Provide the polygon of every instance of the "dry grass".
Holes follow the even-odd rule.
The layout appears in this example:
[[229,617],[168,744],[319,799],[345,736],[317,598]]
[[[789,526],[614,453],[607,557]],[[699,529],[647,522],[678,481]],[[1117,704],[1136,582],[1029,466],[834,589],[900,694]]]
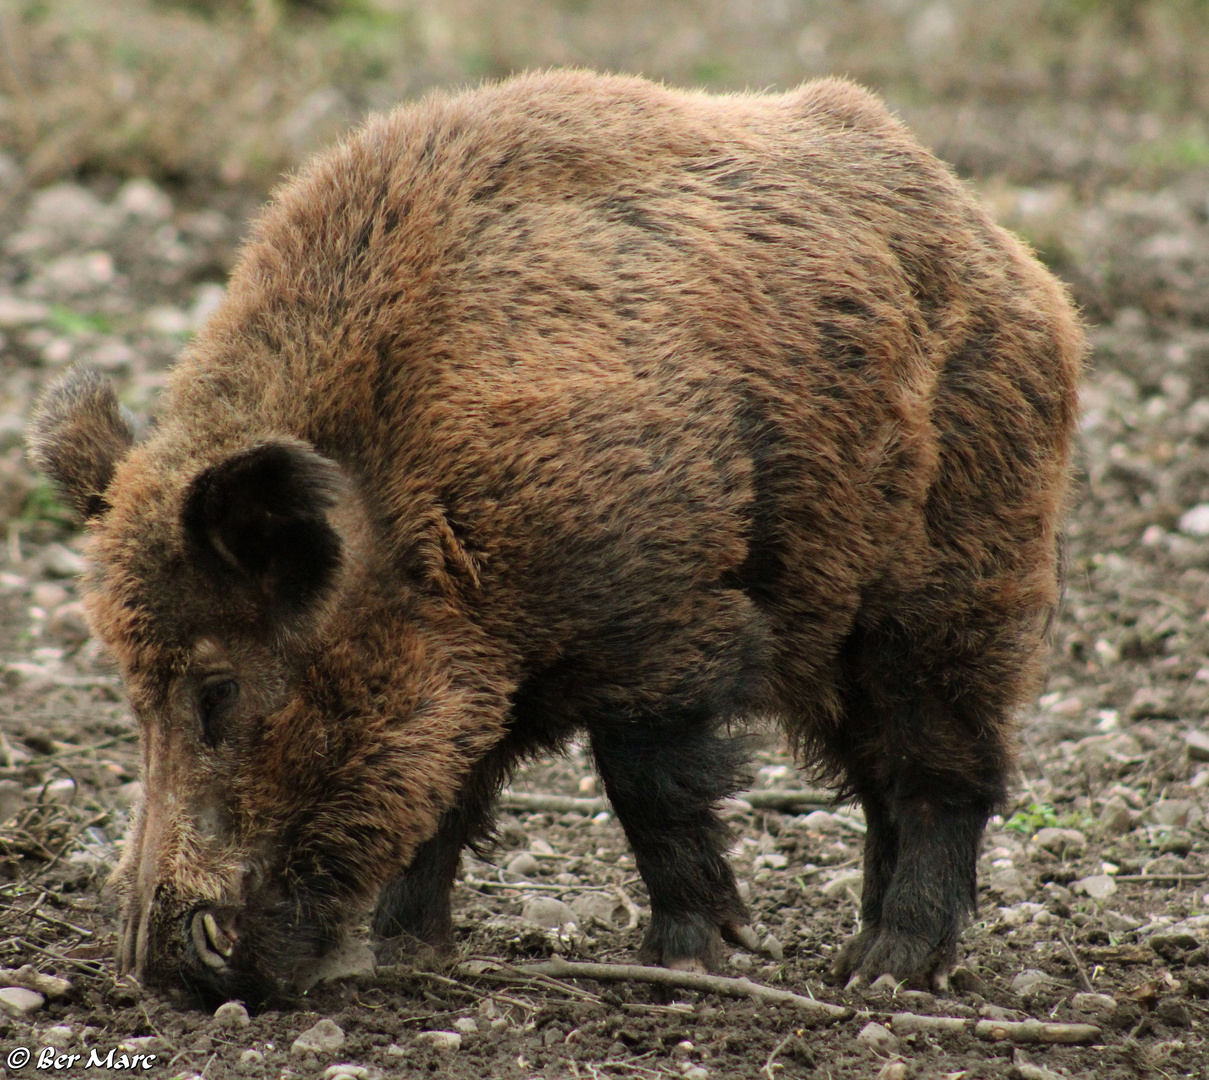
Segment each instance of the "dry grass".
[[[825,71],[851,74],[906,106],[948,101],[1103,103],[1170,116],[1209,114],[1209,4],[1204,0],[1012,0],[993,5],[971,0],[856,0],[838,5],[809,0],[410,0],[11,0],[0,15],[0,143],[26,158],[36,180],[70,172],[102,171],[265,184],[362,114],[436,86],[467,83],[528,67],[571,64],[640,72],[672,82],[716,88],[784,87]],[[1203,128],[1169,150],[1177,166],[1209,154]]]

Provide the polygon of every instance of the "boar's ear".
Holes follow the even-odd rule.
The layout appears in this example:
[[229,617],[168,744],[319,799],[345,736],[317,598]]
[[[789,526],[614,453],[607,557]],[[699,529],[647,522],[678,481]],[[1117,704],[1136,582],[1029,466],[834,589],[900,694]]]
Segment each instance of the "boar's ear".
[[339,535],[328,520],[327,511],[335,505],[343,483],[339,467],[304,444],[283,441],[264,443],[236,453],[199,474],[188,489],[182,509],[182,523],[187,537],[202,558],[210,560],[214,570],[250,582],[262,593],[271,618],[285,622],[304,613],[331,583],[340,564],[342,547]]
[[78,365],[70,369],[46,391],[31,419],[27,433],[27,444],[30,457],[38,469],[51,480],[62,500],[87,520],[110,509],[105,496],[118,461],[125,457],[134,443],[133,419],[118,403],[111,383],[95,368]]

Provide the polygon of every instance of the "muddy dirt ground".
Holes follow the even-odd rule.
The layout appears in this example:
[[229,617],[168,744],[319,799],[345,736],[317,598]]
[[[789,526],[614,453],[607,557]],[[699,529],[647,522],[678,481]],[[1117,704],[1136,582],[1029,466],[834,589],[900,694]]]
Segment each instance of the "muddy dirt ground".
[[[1079,478],[1069,529],[1069,580],[1047,690],[1025,719],[1014,803],[989,828],[980,863],[980,914],[961,940],[962,963],[944,995],[877,986],[854,992],[825,983],[829,956],[856,927],[863,825],[859,811],[783,794],[810,787],[771,736],[754,765],[753,797],[728,804],[735,858],[766,951],[733,953],[724,973],[851,1008],[848,1018],[833,1021],[797,1007],[680,988],[523,975],[517,966],[547,957],[629,963],[646,921],[646,896],[617,824],[595,797],[594,780],[583,754],[537,763],[515,779],[512,792],[582,800],[561,805],[507,803],[494,862],[467,857],[456,892],[457,958],[383,969],[313,989],[292,1008],[247,1017],[236,1007],[213,1014],[114,977],[115,910],[101,887],[116,858],[138,783],[136,731],[112,669],[89,635],[77,601],[78,537],[22,459],[23,420],[40,386],[73,360],[89,360],[110,372],[135,413],[152,410],[167,365],[215,303],[255,198],[233,189],[179,190],[103,176],[31,189],[18,159],[0,156],[0,918],[0,967],[65,978],[71,988],[38,1000],[7,993],[0,1030],[0,1076],[103,1076],[119,1068],[160,1077],[368,1077],[391,1076],[636,1078],[679,1077],[1209,1077],[1209,615],[1209,172],[1176,169],[1144,185],[1105,166],[1106,127],[1018,117],[931,112],[916,119],[972,177],[1003,221],[1021,230],[1070,282],[1093,323],[1094,363],[1086,383]],[[1004,1023],[1032,1018],[1088,1038],[1079,1045],[1019,1042]],[[947,1027],[900,1016],[952,1018]],[[91,1051],[110,1065],[87,1068]]]

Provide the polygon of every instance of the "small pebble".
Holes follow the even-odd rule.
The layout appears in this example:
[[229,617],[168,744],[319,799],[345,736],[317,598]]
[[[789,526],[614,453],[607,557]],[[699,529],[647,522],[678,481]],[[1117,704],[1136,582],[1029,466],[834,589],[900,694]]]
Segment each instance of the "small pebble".
[[826,811],[816,810],[802,817],[801,824],[807,829],[822,833],[830,833],[837,832],[840,826],[834,815]]
[[61,1049],[71,1045],[75,1038],[74,1029],[69,1025],[57,1025],[44,1029],[40,1034],[40,1038],[43,1045],[50,1046]]
[[955,968],[950,975],[950,986],[959,993],[983,993],[985,986],[984,980],[975,972],[966,966],[961,965]]
[[573,909],[565,902],[549,896],[531,897],[525,901],[522,909],[521,918],[532,925],[548,929],[557,929],[567,924],[576,922],[576,915]]
[[250,1026],[251,1021],[247,1011],[243,1004],[237,1001],[228,1001],[217,1008],[214,1013],[214,1019],[220,1027],[231,1029]]
[[1120,797],[1114,796],[1106,801],[1100,815],[1100,823],[1105,832],[1111,835],[1123,835],[1133,830],[1135,815]]
[[1109,995],[1099,993],[1083,992],[1074,995],[1071,1000],[1071,1007],[1075,1010],[1081,1012],[1107,1016],[1112,1014],[1116,1007],[1116,999]]
[[1020,872],[1013,867],[997,868],[991,873],[988,888],[1006,902],[1011,903],[1024,900],[1027,895],[1026,880]]
[[462,1042],[462,1035],[455,1031],[426,1031],[418,1033],[413,1041],[418,1044],[431,1046],[436,1049],[450,1051],[459,1049]]
[[1056,981],[1046,973],[1035,969],[1027,969],[1014,977],[1011,982],[1010,987],[1013,993],[1023,996],[1027,996],[1057,986]]
[[782,944],[777,937],[770,933],[762,940],[761,945],[762,951],[773,960],[778,962],[784,959],[784,949]]
[[702,1066],[698,1065],[694,1065],[683,1070],[683,1077],[687,1080],[708,1080],[709,1074],[708,1070]]
[[21,987],[5,987],[0,989],[0,1010],[15,1018],[23,1018],[31,1015],[41,1009],[45,1003],[43,995]]
[[899,1046],[899,1039],[885,1026],[876,1022],[868,1022],[857,1035],[857,1040],[875,1053],[882,1055],[886,1055],[896,1052]]
[[475,1019],[470,1017],[462,1017],[455,1021],[453,1026],[456,1030],[465,1035],[474,1034],[479,1031],[479,1025]]
[[569,905],[580,925],[588,926],[595,920],[606,926],[614,926],[614,915],[620,906],[614,897],[601,892],[591,892],[578,895],[571,900]]
[[342,1047],[345,1039],[343,1030],[329,1018],[323,1018],[296,1038],[291,1047],[291,1053],[295,1055],[304,1055],[308,1053],[333,1053]]
[[368,1076],[368,1071],[365,1067],[349,1063],[331,1065],[323,1072],[324,1080],[365,1080]]
[[1086,849],[1087,842],[1085,834],[1079,830],[1071,829],[1047,827],[1039,830],[1033,838],[1035,844],[1060,856],[1076,856]]
[[912,1075],[912,1069],[908,1062],[901,1059],[896,1059],[887,1062],[882,1066],[877,1075],[877,1080],[906,1080]]
[[1086,895],[1096,900],[1102,900],[1114,894],[1117,890],[1117,885],[1112,876],[1105,874],[1100,874],[1077,880],[1071,883],[1071,889],[1077,894]]
[[821,887],[824,895],[830,898],[842,897],[850,891],[856,895],[860,895],[863,878],[863,873],[858,870],[850,870],[839,873]]
[[682,1040],[673,1047],[672,1052],[673,1058],[679,1059],[683,1059],[687,1058],[693,1054],[695,1050],[694,1044],[688,1040]]
[[1194,729],[1185,733],[1184,738],[1189,758],[1193,761],[1209,761],[1209,732]]
[[533,854],[526,852],[522,852],[513,857],[506,865],[506,871],[527,878],[531,878],[539,872],[540,864]]
[[265,1065],[265,1058],[263,1053],[252,1047],[241,1052],[239,1059],[240,1070],[246,1072],[258,1072],[264,1069]]

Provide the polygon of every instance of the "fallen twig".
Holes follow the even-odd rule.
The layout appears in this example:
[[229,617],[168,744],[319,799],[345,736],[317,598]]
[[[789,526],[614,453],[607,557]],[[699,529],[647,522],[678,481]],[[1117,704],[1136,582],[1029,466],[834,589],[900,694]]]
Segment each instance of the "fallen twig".
[[504,808],[522,810],[531,812],[578,813],[591,816],[610,809],[603,798],[585,798],[505,791],[499,797],[499,805]]
[[774,1063],[776,1058],[793,1037],[793,1032],[787,1035],[775,1046],[762,1067],[761,1072],[770,1080],[776,1080],[774,1069]]
[[746,997],[769,1003],[794,1005],[803,1010],[835,1020],[850,1018],[854,1013],[852,1009],[816,1000],[812,998],[755,983],[746,978],[734,978],[641,965],[574,962],[553,958],[547,961],[513,966],[512,970],[528,975],[543,975],[555,978],[585,978],[601,981],[627,981],[642,982],[738,997]]
[[[509,791],[502,792],[499,801],[500,807],[531,812],[576,813],[592,816],[610,809],[605,799],[597,797],[575,797]],[[737,797],[754,809],[771,810],[793,813],[803,808],[827,808],[835,806],[835,800],[828,792],[815,789],[766,789],[739,793]]]
[[977,1021],[974,1031],[977,1037],[991,1041],[1009,1041],[1015,1043],[1038,1043],[1072,1045],[1092,1043],[1099,1039],[1101,1032],[1095,1025],[1075,1023],[1053,1023],[1030,1019],[1022,1021],[984,1020]]
[[1195,883],[1209,880],[1209,874],[1203,873],[1193,873],[1189,874],[1179,873],[1166,874],[1158,873],[1156,874],[1140,874],[1114,875],[1113,880],[1118,882],[1141,883],[1174,882],[1178,884],[1184,882]]
[[63,997],[71,992],[72,984],[66,979],[41,973],[30,965],[24,965],[17,969],[8,969],[0,968],[0,985],[11,987],[19,987],[44,994],[48,997]]
[[1059,933],[1059,939],[1070,956],[1076,967],[1078,973],[1086,991],[1090,993],[1094,993],[1095,989],[1082,963],[1070,941],[1063,935]]
[[638,926],[641,916],[641,910],[621,885],[612,885],[613,890],[617,898],[627,912],[627,930],[633,930]]
[[974,1022],[970,1019],[958,1017],[928,1016],[906,1013],[898,1013],[891,1016],[890,1027],[896,1035],[908,1034],[914,1032],[925,1032],[935,1034],[964,1032]]

